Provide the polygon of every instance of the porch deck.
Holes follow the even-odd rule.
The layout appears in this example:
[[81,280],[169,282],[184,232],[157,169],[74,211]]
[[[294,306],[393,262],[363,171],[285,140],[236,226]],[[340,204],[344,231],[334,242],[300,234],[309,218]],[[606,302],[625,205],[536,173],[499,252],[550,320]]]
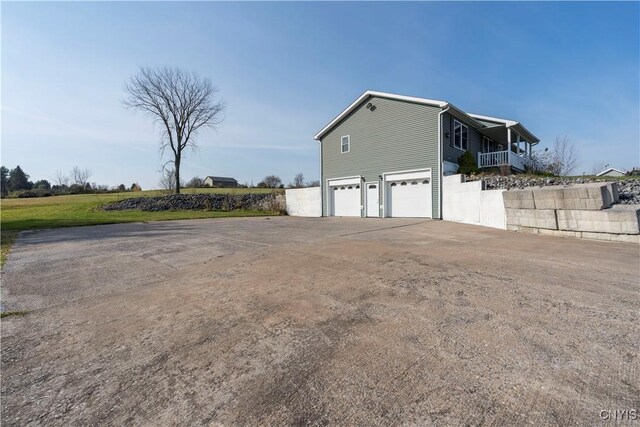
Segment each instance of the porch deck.
[[481,168],[508,166],[520,171],[525,171],[526,167],[531,163],[531,159],[527,157],[519,155],[509,150],[499,151],[484,153],[478,153],[478,167]]

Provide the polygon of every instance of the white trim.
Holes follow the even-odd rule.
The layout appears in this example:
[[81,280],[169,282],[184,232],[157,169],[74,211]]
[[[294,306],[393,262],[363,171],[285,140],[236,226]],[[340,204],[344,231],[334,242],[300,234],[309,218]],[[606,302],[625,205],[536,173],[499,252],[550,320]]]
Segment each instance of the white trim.
[[615,171],[624,175],[626,174],[626,172],[619,169],[612,167],[610,167],[606,169],[595,175],[597,176],[601,176],[609,172],[614,171]]
[[488,116],[481,115],[470,113],[466,113],[473,118],[486,121],[497,123],[503,123],[508,128],[518,126],[534,140],[528,141],[530,144],[535,145],[541,141],[533,134],[521,123],[516,121]]
[[360,184],[362,180],[359,176],[358,177],[339,179],[332,179],[328,180],[328,185],[331,186],[342,186],[347,185]]
[[[453,144],[452,146],[457,149],[464,152],[468,151],[469,147],[469,128],[467,125],[455,118],[453,120],[453,130],[449,132],[452,134],[452,138]],[[457,122],[461,126],[460,131],[461,140],[460,143],[460,147],[456,147],[455,144],[456,143],[455,138],[455,128]],[[462,127],[466,128],[467,138],[467,148],[463,148],[462,145]]]
[[[340,146],[341,154],[349,153],[350,151],[350,135],[342,135],[340,139]],[[342,150],[343,142],[342,143],[343,138],[347,138],[347,151],[344,151]]]
[[[357,185],[360,185],[360,205],[361,217],[363,208],[362,203],[362,182],[363,178],[360,174],[355,176],[351,176],[330,178],[326,179],[325,193],[326,202],[322,204],[324,204],[326,209],[327,217],[332,216],[330,207],[329,203],[331,199],[331,187],[338,185],[348,185],[349,180],[351,184],[356,183],[355,179],[357,179]],[[332,180],[335,184],[329,184]]]
[[424,98],[413,97],[369,90],[364,93],[317,133],[314,137],[315,140],[318,140],[336,124],[351,112],[367,98],[370,97],[380,97],[390,99],[410,102],[427,105],[435,106],[443,108],[449,104],[445,101],[442,101]]
[[470,116],[475,119],[479,119],[480,120],[493,122],[502,123],[508,126],[513,126],[519,123],[516,121],[505,119],[482,115],[470,113],[466,113]]
[[[421,169],[403,170],[397,171],[385,172],[381,174],[382,178],[381,184],[383,205],[382,218],[386,218],[387,213],[386,192],[386,175],[391,175],[403,173],[407,173],[428,171],[432,173],[432,168],[423,168]],[[430,180],[431,184],[432,191],[433,189],[433,184],[432,186],[433,178],[431,174]],[[433,217],[433,213],[431,213],[431,217]]]
[[[449,105],[438,114],[438,163],[439,167],[438,198],[438,210],[439,218],[442,219],[442,202],[443,198],[442,193],[443,187],[444,165],[443,167],[444,136],[442,130],[443,114],[449,110],[450,106]],[[433,191],[433,185],[432,188]]]
[[369,185],[376,185],[378,192],[378,206],[377,215],[371,218],[380,218],[380,181],[370,181],[368,182],[364,181],[362,188],[365,190],[363,191],[364,197],[364,210],[363,217],[369,217],[367,209],[368,205],[368,189]]

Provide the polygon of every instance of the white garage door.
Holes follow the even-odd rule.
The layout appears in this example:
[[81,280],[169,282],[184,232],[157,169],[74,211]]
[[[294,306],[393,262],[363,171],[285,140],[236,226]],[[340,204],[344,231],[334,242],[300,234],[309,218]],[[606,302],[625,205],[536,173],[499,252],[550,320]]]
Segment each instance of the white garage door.
[[343,180],[329,181],[329,186],[331,206],[331,216],[356,217],[361,217],[361,187],[359,179],[350,179],[348,180]]
[[429,170],[416,172],[389,174],[385,174],[386,188],[386,216],[393,217],[432,217],[432,205],[431,174]]

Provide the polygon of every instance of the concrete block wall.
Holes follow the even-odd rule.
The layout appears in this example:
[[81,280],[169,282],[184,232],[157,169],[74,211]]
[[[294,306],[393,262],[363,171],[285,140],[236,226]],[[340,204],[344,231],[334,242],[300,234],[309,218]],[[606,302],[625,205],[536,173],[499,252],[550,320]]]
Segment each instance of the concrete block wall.
[[510,225],[539,228],[548,229],[558,229],[555,210],[520,209],[507,208],[506,211],[507,224]]
[[321,192],[321,187],[308,187],[310,188],[290,189],[285,189],[286,205],[287,214],[293,216],[312,217],[322,217]]
[[535,209],[535,205],[534,201],[533,192],[531,189],[526,189],[522,190],[511,190],[504,192],[503,196],[504,204],[505,208],[518,209]]
[[640,233],[640,207],[632,205],[616,205],[619,199],[617,183],[592,183],[560,188],[556,187],[548,187],[506,191],[503,195],[506,212],[507,230],[527,231],[536,233],[606,240],[638,242]]
[[636,206],[631,209],[626,209],[622,206],[616,206],[612,208],[599,211],[585,210],[558,210],[557,213],[558,230],[576,231],[599,232],[622,234],[638,234],[640,231],[640,212]]

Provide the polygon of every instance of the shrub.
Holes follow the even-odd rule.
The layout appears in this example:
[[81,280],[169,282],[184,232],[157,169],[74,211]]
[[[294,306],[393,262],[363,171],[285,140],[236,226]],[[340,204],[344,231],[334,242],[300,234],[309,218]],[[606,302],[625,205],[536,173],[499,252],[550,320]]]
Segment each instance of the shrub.
[[479,172],[474,156],[468,150],[458,158],[458,163],[459,167],[458,169],[458,173],[465,174],[474,174]]

